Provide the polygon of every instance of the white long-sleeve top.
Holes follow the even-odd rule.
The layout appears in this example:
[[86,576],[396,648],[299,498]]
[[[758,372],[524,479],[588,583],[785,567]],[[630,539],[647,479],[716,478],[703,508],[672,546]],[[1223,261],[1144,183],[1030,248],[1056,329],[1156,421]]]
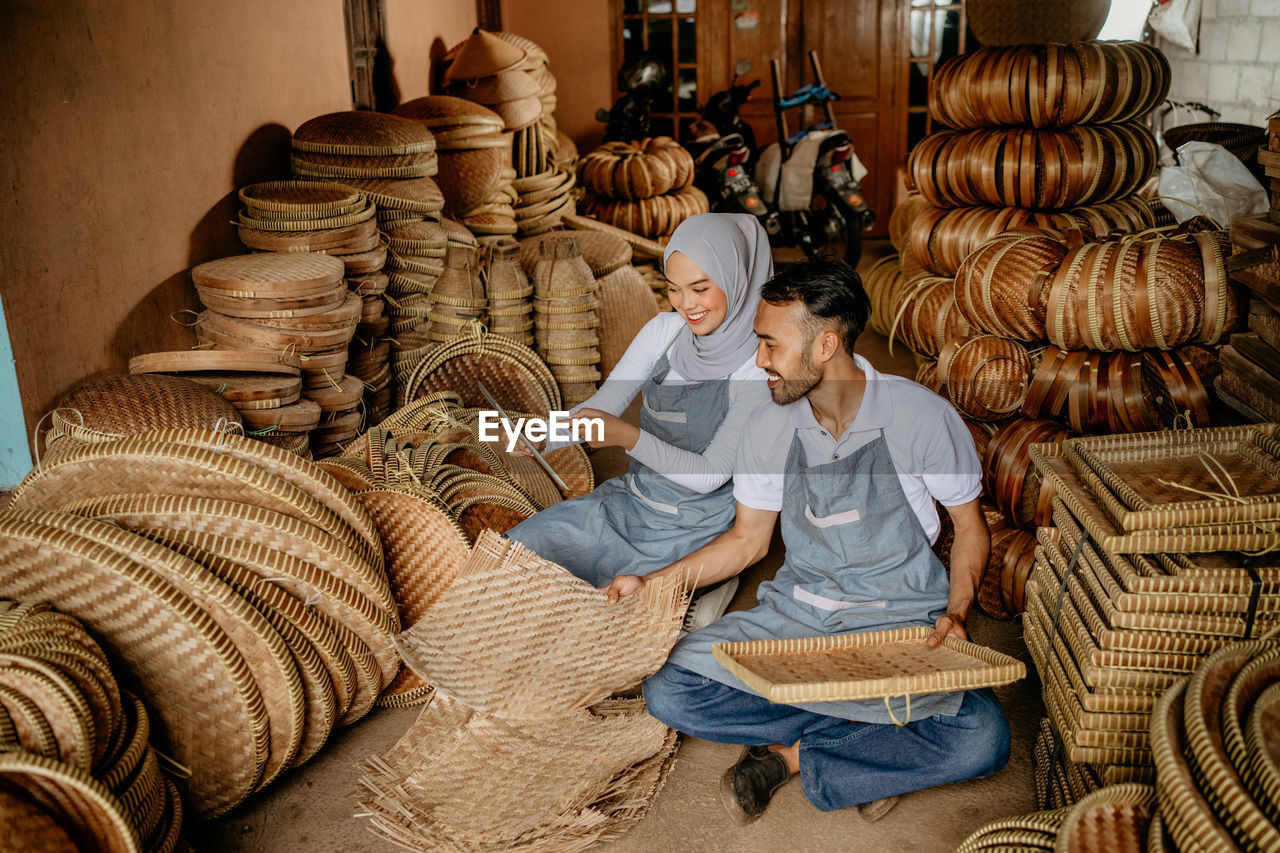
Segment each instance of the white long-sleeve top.
[[[700,454],[683,450],[660,440],[644,429],[629,455],[673,482],[698,493],[710,493],[731,479],[741,433],[752,411],[769,397],[765,373],[754,364],[754,355],[729,375],[729,407],[724,419],[707,448]],[[620,417],[631,403],[676,335],[686,323],[676,312],[664,312],[651,319],[637,334],[602,386],[594,395],[574,409],[593,408]],[[664,385],[688,382],[671,367],[660,384]],[[547,449],[552,450],[563,444],[549,444]]]

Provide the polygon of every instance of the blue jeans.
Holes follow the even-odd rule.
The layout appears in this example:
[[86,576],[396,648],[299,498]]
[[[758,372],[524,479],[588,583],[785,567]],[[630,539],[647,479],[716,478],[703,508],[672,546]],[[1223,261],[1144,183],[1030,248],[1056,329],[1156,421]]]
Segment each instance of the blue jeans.
[[991,689],[968,691],[956,716],[934,716],[899,726],[853,722],[778,704],[669,663],[644,682],[643,692],[650,714],[680,732],[711,741],[745,745],[800,744],[800,775],[805,796],[818,810],[829,811],[942,784],[990,775],[1005,766],[1010,754],[1010,731],[1002,708]]

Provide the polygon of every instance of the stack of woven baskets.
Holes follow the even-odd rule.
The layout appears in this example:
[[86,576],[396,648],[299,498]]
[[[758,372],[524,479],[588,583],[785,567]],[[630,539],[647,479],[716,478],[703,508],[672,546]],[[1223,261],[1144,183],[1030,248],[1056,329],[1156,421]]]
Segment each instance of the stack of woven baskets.
[[691,155],[670,137],[656,137],[630,142],[608,142],[580,159],[578,166],[578,181],[588,190],[579,208],[580,212],[628,231],[647,237],[669,236],[684,219],[709,210],[708,198],[692,184],[694,167]]
[[400,666],[392,639],[400,626],[387,580],[381,540],[372,519],[351,493],[321,469],[295,455],[247,438],[206,429],[164,431],[73,448],[50,456],[19,485],[0,521],[0,559],[23,570],[0,573],[0,597],[45,602],[83,621],[151,712],[155,745],[190,773],[179,781],[184,803],[199,819],[219,815],[320,751],[334,728],[362,718]]
[[533,345],[532,286],[521,264],[521,246],[513,241],[486,246],[481,254],[481,266],[485,294],[488,301],[487,324],[490,332],[526,346]]
[[191,271],[198,295],[207,308],[197,319],[196,332],[201,343],[218,349],[261,350],[299,357],[302,382],[301,399],[292,395],[255,400],[253,407],[241,409],[247,429],[257,434],[304,435],[319,429],[312,452],[331,452],[335,444],[355,436],[361,420],[356,408],[362,403],[365,389],[360,379],[346,376],[349,349],[364,313],[365,301],[344,282],[345,266],[337,257],[314,253],[265,253],[224,258],[199,265]]
[[614,234],[588,231],[557,232],[525,240],[520,245],[520,262],[525,272],[532,278],[535,274],[543,243],[552,239],[573,239],[599,286],[598,329],[601,376],[607,378],[637,333],[658,311],[658,303],[648,281],[632,263],[632,250],[627,242]]
[[1055,741],[1050,760],[1088,765],[1077,777],[1103,782],[1152,781],[1159,758],[1148,735],[1161,694],[1199,666],[1207,656],[1233,641],[1264,636],[1280,627],[1280,560],[1273,552],[1251,557],[1245,554],[1274,548],[1280,539],[1280,431],[1275,424],[1069,439],[1031,450],[1036,467],[1054,493],[1051,527],[1041,527],[1034,571],[1026,587],[1025,637],[1040,674]]
[[381,257],[371,257],[362,262],[351,262],[350,257],[344,258],[347,286],[350,291],[361,297],[363,304],[360,318],[348,352],[347,373],[361,382],[364,387],[363,406],[368,420],[378,420],[390,413],[393,392],[390,363],[391,342],[389,336],[391,322],[386,297],[389,279],[383,269],[386,257],[386,248],[380,248]]
[[507,131],[518,131],[540,122],[544,103],[539,99],[540,85],[531,73],[527,51],[511,41],[477,27],[470,36],[456,47],[444,72],[447,94],[467,99],[486,106],[502,118]]
[[[1280,274],[1280,224],[1263,216],[1234,219],[1229,227],[1234,261],[1251,260],[1251,264],[1233,269],[1232,278],[1247,289],[1251,298],[1248,310],[1249,333],[1232,335],[1230,345],[1221,350],[1222,372],[1215,385],[1221,400],[1233,408],[1248,422],[1280,421]],[[1280,153],[1280,139],[1273,135],[1275,148]],[[1280,175],[1280,164],[1275,171]]]
[[479,538],[466,564],[453,567],[417,624],[400,636],[400,647],[410,667],[437,688],[434,700],[395,747],[365,763],[359,785],[361,807],[371,815],[374,832],[398,844],[417,849],[576,849],[619,835],[645,815],[671,766],[677,744],[675,733],[646,713],[643,699],[611,698],[659,668],[676,636],[687,601],[682,578],[667,578],[621,604],[609,605],[601,592],[490,530]]
[[513,184],[516,174],[511,165],[511,135],[504,132],[506,124],[502,116],[487,107],[462,98],[440,95],[414,99],[398,106],[393,113],[431,131],[435,139],[441,167],[436,179],[444,198],[444,214],[460,222],[482,242],[495,242],[516,233],[514,204],[517,197]]
[[150,742],[150,717],[141,700],[119,687],[107,656],[78,620],[39,603],[20,603],[0,598],[0,695],[0,817],[3,821],[6,850],[101,850],[169,853],[180,846],[183,810],[179,792]]
[[533,273],[534,298],[535,348],[546,362],[557,381],[564,404],[571,407],[589,398],[595,391],[600,378],[599,285],[583,256],[578,242],[572,238],[553,236],[539,243],[539,257]]

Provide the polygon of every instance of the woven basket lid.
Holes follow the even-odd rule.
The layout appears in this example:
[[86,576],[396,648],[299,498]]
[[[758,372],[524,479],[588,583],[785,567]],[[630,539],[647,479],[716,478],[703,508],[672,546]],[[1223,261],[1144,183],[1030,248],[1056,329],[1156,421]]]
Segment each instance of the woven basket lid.
[[163,750],[193,772],[185,786],[198,813],[213,816],[231,808],[254,789],[266,759],[266,708],[244,660],[224,632],[173,586],[133,561],[89,541],[46,526],[0,518],[0,550],[8,566],[25,568],[0,576],[0,595],[19,598],[38,597],[81,619],[125,667],[159,721],[155,737]]
[[499,73],[479,79],[456,81],[447,88],[448,94],[470,100],[488,106],[530,97],[536,97],[539,91],[539,84],[526,70],[519,69]]
[[410,254],[425,257],[443,257],[448,238],[446,229],[439,223],[425,220],[389,223],[382,228],[383,234],[393,242],[399,241],[403,246],[397,254]]
[[359,189],[378,205],[379,210],[385,209],[421,212],[427,214],[437,214],[443,206],[444,199],[435,180],[429,176],[403,180],[375,179],[347,179],[343,184]]
[[200,264],[191,270],[192,277],[197,285],[267,298],[306,295],[323,292],[338,282],[345,272],[341,260],[321,254],[267,252],[232,256]]
[[607,378],[641,328],[658,313],[657,300],[645,280],[629,264],[600,278],[600,305],[598,309],[598,326],[600,338],[600,367],[603,378]]
[[294,131],[292,145],[295,150],[312,152],[370,156],[405,155],[435,151],[435,143],[431,133],[419,125],[405,120],[401,117],[369,111],[353,110],[322,115],[305,122]]
[[465,40],[453,61],[445,72],[446,82],[482,78],[513,69],[525,61],[527,57],[526,51],[477,26],[469,38]]
[[483,105],[461,98],[445,95],[434,95],[410,100],[396,107],[392,114],[421,122],[438,133],[457,127],[467,128],[469,132],[489,133],[502,130],[503,124],[501,117]]
[[485,203],[490,197],[499,183],[503,164],[509,155],[502,147],[488,147],[448,152],[445,156],[447,167],[438,176],[437,183],[445,199],[444,212],[448,217],[464,214]]
[[158,429],[177,427],[213,428],[220,424],[241,424],[242,419],[235,407],[215,393],[183,377],[145,374],[136,375],[122,374],[83,382],[65,394],[55,408],[66,423],[72,426],[73,438],[82,441],[105,441]]
[[322,216],[357,205],[362,197],[359,191],[324,182],[289,180],[251,184],[241,188],[238,193],[240,201],[250,208],[262,211],[301,212]]
[[204,567],[142,536],[96,520],[67,514],[34,511],[12,513],[14,519],[44,524],[68,534],[84,538],[138,563],[166,580],[210,617],[235,644],[251,672],[267,710],[269,729],[269,751],[259,787],[267,785],[289,766],[300,744],[305,717],[304,691],[293,658],[281,637],[262,615]]

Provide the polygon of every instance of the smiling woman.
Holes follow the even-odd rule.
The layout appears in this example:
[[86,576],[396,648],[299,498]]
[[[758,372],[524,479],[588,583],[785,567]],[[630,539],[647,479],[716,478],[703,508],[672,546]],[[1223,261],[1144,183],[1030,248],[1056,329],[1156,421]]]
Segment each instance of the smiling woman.
[[[590,495],[556,504],[508,531],[508,536],[600,587],[621,573],[647,575],[701,547],[731,525],[735,513],[731,480],[739,436],[752,410],[769,398],[763,372],[755,364],[756,337],[752,326],[762,285],[773,273],[767,236],[753,215],[706,214],[693,217],[677,228],[666,250],[665,266],[673,312],[658,315],[639,332],[602,388],[573,413],[578,419],[597,418],[604,423],[602,439],[587,441],[592,447],[622,446],[632,458],[626,475],[604,483]],[[639,428],[619,419],[638,392],[643,397]]]

